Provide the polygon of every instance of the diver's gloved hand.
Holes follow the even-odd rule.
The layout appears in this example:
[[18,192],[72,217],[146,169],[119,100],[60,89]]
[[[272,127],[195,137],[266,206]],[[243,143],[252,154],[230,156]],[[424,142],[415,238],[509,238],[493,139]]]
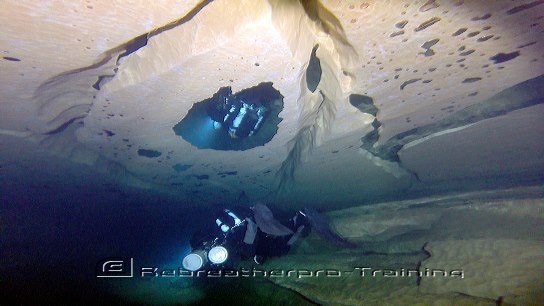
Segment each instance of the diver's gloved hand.
[[307,236],[309,234],[309,230],[311,225],[310,221],[307,216],[303,211],[304,210],[299,210],[291,219],[292,225],[292,229],[296,231],[297,230],[302,226],[306,229],[307,229],[303,234],[303,236]]

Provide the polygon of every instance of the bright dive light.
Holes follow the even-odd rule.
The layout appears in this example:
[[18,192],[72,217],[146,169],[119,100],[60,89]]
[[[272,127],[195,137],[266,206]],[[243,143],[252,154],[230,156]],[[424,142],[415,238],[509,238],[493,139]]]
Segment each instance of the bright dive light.
[[219,122],[215,121],[213,121],[213,126],[215,130],[217,130],[221,128],[222,126],[223,125]]
[[191,253],[184,257],[182,264],[184,268],[185,269],[189,271],[196,271],[203,267],[205,259],[204,254],[195,253]]
[[225,262],[228,258],[228,253],[227,249],[221,246],[216,246],[211,249],[208,253],[208,259],[214,264],[220,264]]

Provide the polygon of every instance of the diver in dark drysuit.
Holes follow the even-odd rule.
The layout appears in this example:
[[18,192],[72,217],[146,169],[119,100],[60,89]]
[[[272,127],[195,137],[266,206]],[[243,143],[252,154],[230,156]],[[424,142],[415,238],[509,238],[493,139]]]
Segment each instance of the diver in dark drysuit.
[[293,244],[302,236],[308,235],[310,230],[310,222],[302,211],[297,212],[286,226],[277,221],[268,207],[262,204],[257,204],[249,208],[241,207],[221,210],[215,215],[215,219],[193,235],[190,241],[192,252],[183,259],[183,266],[185,270],[194,271],[209,267],[215,269],[230,267],[238,260],[253,259],[258,265],[268,258],[287,254]]

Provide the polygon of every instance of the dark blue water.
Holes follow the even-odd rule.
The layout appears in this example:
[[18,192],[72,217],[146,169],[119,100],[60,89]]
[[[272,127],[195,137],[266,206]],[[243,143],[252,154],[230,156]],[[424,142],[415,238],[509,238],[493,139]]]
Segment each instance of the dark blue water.
[[[161,279],[148,274],[145,278],[137,274],[142,267],[158,268],[163,270],[180,268],[183,257],[191,251],[188,241],[194,231],[210,220],[213,209],[202,207],[197,199],[186,202],[181,201],[174,195],[150,189],[139,189],[120,184],[112,177],[96,171],[91,167],[76,164],[49,157],[42,157],[42,162],[38,168],[18,172],[17,163],[5,159],[2,171],[9,171],[9,176],[2,173],[0,199],[0,305],[31,305],[158,304],[185,304],[232,303],[253,305],[262,296],[256,295],[255,291],[270,292],[277,295],[273,298],[278,303],[298,301],[303,304],[308,302],[297,294],[283,290],[273,284],[253,279],[249,281],[224,279],[210,281],[185,278]],[[97,267],[103,260],[112,257],[133,258],[134,278],[97,278]],[[267,292],[263,300],[273,303]]]
[[192,203],[182,203],[174,197],[147,190],[140,190],[128,187],[122,187],[106,176],[95,172],[90,167],[70,165],[55,161],[33,171],[2,178],[2,191],[0,195],[0,235],[1,239],[0,260],[0,304],[41,304],[45,301],[64,304],[127,301],[124,295],[108,289],[110,282],[96,277],[95,266],[101,259],[114,256],[133,257],[136,263],[160,266],[178,264],[188,250],[188,239],[206,211],[195,208]]

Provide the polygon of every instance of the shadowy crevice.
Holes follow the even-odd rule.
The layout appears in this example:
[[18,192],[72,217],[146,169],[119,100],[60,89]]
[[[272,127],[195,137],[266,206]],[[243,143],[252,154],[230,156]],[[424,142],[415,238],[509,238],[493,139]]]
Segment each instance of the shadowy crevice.
[[374,104],[373,98],[372,98],[368,96],[356,94],[351,94],[349,98],[349,100],[350,104],[360,110],[361,112],[370,114],[377,117],[378,109]]
[[405,131],[394,136],[383,144],[378,146],[373,146],[379,139],[374,133],[375,131],[368,134],[361,139],[363,143],[361,147],[376,156],[389,161],[400,162],[398,153],[406,144],[423,138],[441,131],[452,129],[475,123],[483,120],[505,115],[513,111],[544,103],[544,74],[537,77],[523,82],[504,90],[490,98],[482,102],[467,107],[439,121]]
[[322,70],[319,58],[316,56],[316,52],[319,46],[317,44],[312,50],[308,66],[306,72],[306,81],[308,89],[312,92],[315,92],[319,83],[321,79],[322,74]]

